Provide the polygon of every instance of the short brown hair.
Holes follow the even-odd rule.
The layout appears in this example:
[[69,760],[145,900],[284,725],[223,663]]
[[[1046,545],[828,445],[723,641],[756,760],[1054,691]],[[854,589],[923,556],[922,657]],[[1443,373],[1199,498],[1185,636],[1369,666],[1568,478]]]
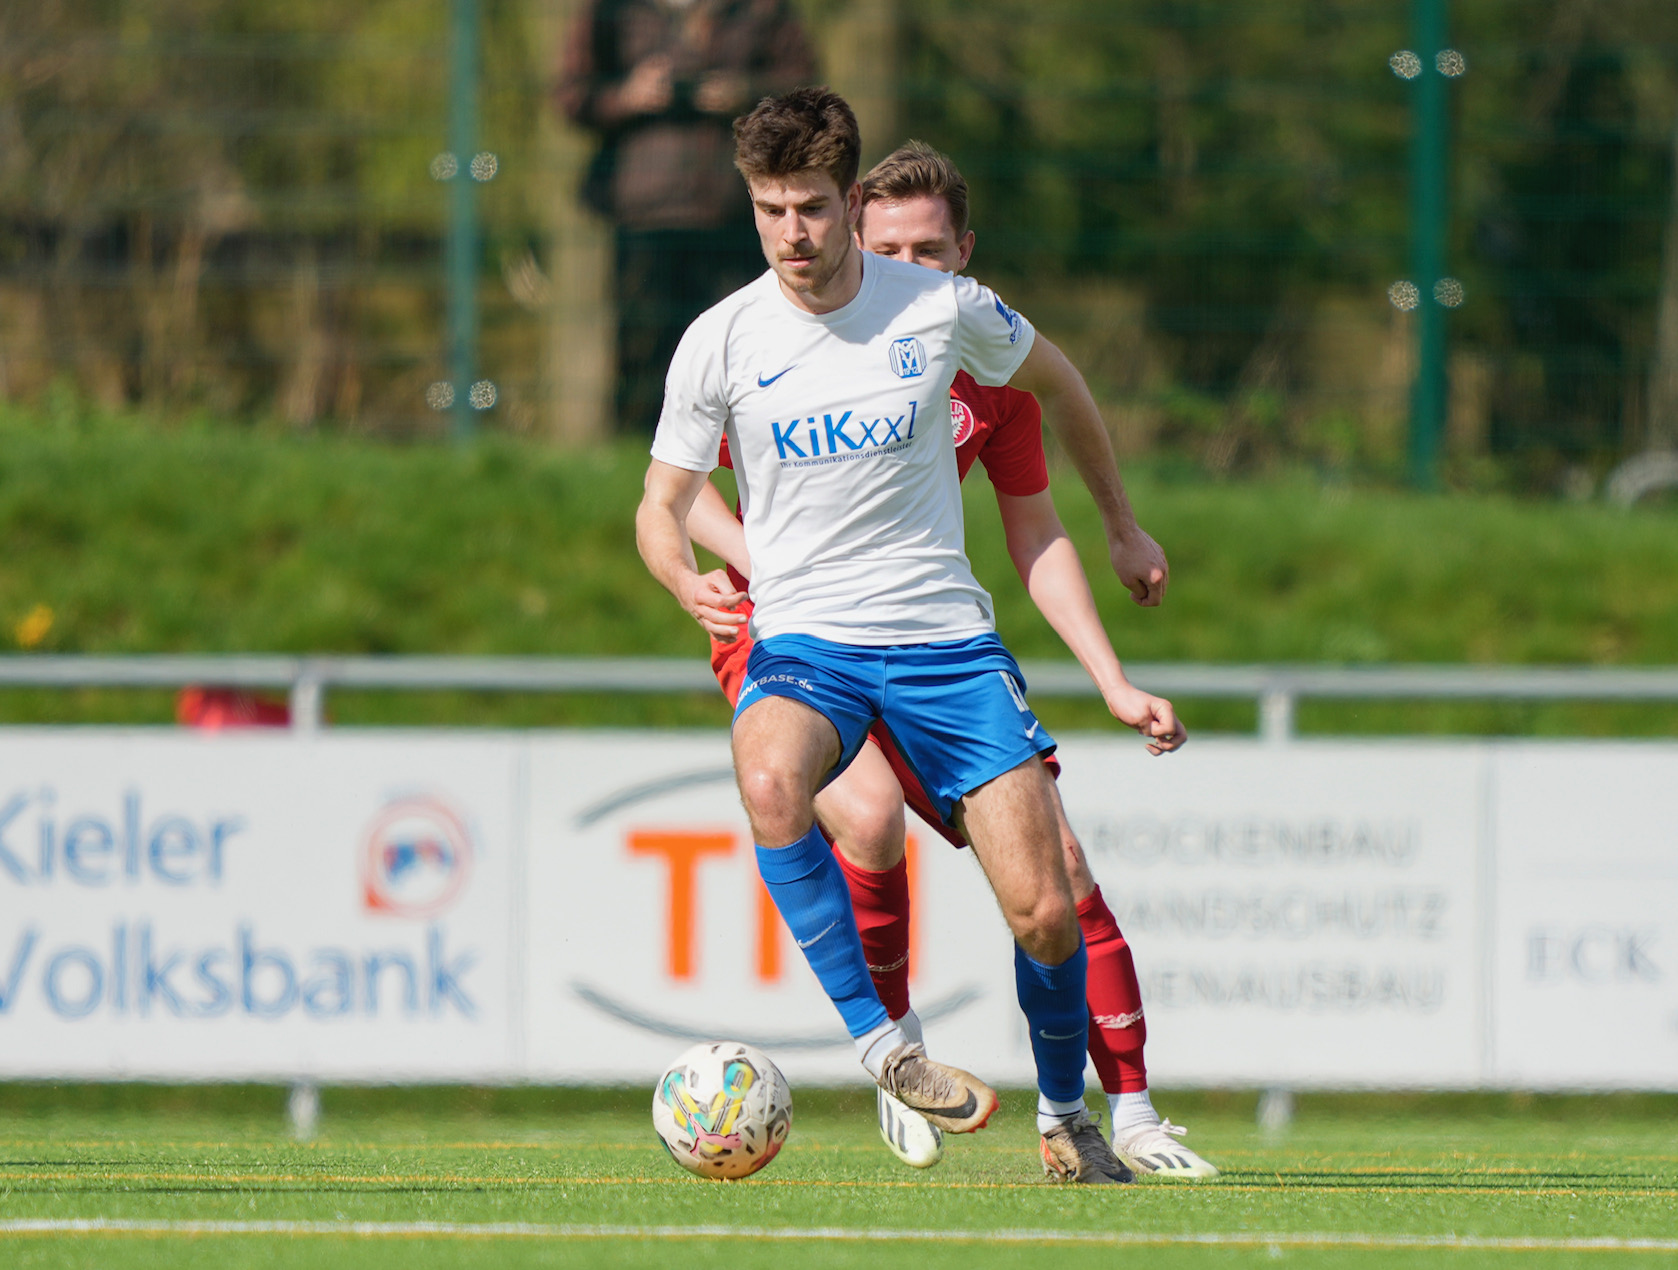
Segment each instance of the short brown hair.
[[969,220],[969,194],[967,184],[950,157],[923,142],[911,139],[875,165],[862,180],[864,207],[873,202],[898,202],[921,196],[939,197],[946,201],[956,238],[960,239],[967,231]]
[[856,180],[860,162],[860,135],[854,112],[843,98],[825,87],[806,87],[778,97],[764,97],[752,111],[733,122],[736,145],[735,166],[747,180],[785,178],[809,171],[824,171],[834,179],[842,195]]

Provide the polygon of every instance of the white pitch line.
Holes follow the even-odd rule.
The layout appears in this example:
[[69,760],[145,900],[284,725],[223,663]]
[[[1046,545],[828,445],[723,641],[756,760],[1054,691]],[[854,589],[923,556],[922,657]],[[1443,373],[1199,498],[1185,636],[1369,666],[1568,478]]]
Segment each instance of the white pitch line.
[[721,1226],[649,1226],[515,1223],[242,1221],[158,1221],[90,1218],[0,1220],[0,1237],[49,1234],[238,1235],[345,1236],[365,1238],[409,1238],[429,1236],[488,1239],[603,1239],[610,1238],[884,1242],[894,1241],[1160,1246],[1178,1245],[1256,1247],[1474,1250],[1523,1252],[1558,1251],[1678,1252],[1678,1238],[1497,1236],[1307,1232],[1214,1232],[1198,1233],[1090,1232],[1020,1229],[980,1231],[873,1228],[813,1228]]

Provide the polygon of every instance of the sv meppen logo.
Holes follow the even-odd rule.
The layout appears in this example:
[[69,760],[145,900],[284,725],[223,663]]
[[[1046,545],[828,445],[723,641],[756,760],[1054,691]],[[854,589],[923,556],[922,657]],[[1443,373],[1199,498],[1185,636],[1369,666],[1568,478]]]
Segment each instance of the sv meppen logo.
[[892,369],[897,376],[904,379],[916,378],[924,374],[927,367],[927,357],[925,347],[919,339],[911,337],[894,340],[889,349],[889,358]]

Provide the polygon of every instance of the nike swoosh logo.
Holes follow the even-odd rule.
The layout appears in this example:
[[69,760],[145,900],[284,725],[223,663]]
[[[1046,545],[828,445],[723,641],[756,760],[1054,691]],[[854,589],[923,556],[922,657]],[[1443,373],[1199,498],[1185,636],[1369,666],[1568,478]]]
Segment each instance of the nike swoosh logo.
[[840,923],[837,919],[821,932],[807,940],[794,940],[800,949],[807,949],[833,930]]
[[1037,730],[1040,726],[1040,722],[1034,721],[1031,727],[1026,731],[1025,735],[1028,740],[1033,739]]
[[1041,1038],[1050,1040],[1059,1041],[1078,1039],[1081,1034],[1077,1033],[1064,1035],[1057,1035],[1048,1033],[1040,1029],[1038,1034]]
[[966,1099],[960,1106],[951,1107],[917,1106],[906,1104],[924,1116],[944,1116],[958,1121],[972,1116],[977,1109],[977,1096],[970,1090]]
[[796,363],[775,375],[766,378],[760,373],[757,379],[757,383],[760,388],[769,386],[775,382],[796,367]]

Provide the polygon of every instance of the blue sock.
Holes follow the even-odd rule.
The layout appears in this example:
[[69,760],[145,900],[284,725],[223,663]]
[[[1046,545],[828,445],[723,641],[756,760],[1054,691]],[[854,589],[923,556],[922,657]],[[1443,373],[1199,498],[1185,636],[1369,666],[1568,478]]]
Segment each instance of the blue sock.
[[803,839],[780,849],[756,848],[760,876],[809,964],[840,1013],[852,1037],[860,1037],[890,1022],[871,979],[852,908],[850,892],[842,871],[820,829],[814,826]]
[[1015,964],[1018,999],[1027,1019],[1041,1094],[1055,1102],[1068,1103],[1083,1099],[1089,1016],[1086,995],[1087,953],[1081,938],[1076,954],[1058,966],[1047,966],[1035,960],[1016,944]]

